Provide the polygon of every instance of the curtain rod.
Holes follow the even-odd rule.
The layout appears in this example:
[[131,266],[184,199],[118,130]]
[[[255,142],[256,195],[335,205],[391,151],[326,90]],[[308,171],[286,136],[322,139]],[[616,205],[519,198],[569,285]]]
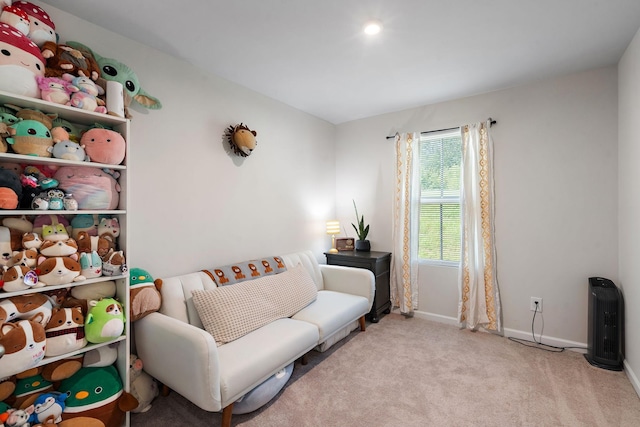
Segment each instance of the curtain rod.
[[[461,127],[451,127],[453,128],[448,128],[435,130],[425,131],[420,132],[421,135],[424,134],[447,131],[459,129]],[[497,123],[497,121],[492,119],[493,118],[489,117],[488,120],[490,123],[490,127]],[[390,139],[395,138],[395,135],[391,136],[387,136],[386,139]]]

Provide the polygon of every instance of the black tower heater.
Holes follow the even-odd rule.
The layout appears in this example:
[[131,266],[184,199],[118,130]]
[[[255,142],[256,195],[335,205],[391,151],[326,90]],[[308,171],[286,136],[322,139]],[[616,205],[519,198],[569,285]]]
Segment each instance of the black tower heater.
[[623,311],[624,307],[622,293],[611,280],[600,277],[589,277],[588,312],[588,349],[585,357],[592,365],[605,369],[618,371],[623,369]]

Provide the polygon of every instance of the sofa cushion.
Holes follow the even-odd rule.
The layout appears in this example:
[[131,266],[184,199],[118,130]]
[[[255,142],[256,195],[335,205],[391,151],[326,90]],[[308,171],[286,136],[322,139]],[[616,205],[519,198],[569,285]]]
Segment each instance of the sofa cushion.
[[239,338],[275,320],[291,316],[316,299],[317,290],[313,281],[309,274],[301,264],[287,271],[276,275],[263,277],[229,286],[219,287],[207,290],[194,290],[192,294],[194,304],[204,327],[214,338],[217,344],[221,345]]
[[323,343],[327,339],[339,331],[351,322],[368,313],[370,305],[367,298],[360,296],[331,291],[319,291],[315,302],[296,313],[292,318],[296,320],[304,321],[318,326],[320,336],[319,343]]
[[231,264],[224,266],[203,270],[202,271],[210,276],[213,281],[219,286],[224,286],[255,279],[260,277],[277,274],[286,271],[287,269],[281,257],[277,256],[272,256],[254,260]]

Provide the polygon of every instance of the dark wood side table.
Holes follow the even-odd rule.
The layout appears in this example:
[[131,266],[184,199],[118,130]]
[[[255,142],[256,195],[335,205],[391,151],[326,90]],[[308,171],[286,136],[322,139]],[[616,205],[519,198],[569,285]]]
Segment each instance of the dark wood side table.
[[325,253],[326,259],[328,265],[336,265],[368,269],[374,273],[375,279],[375,293],[373,305],[371,310],[367,316],[372,323],[378,323],[381,313],[388,314],[391,308],[390,295],[390,273],[391,253],[374,251],[367,252],[353,251],[342,251],[337,253]]

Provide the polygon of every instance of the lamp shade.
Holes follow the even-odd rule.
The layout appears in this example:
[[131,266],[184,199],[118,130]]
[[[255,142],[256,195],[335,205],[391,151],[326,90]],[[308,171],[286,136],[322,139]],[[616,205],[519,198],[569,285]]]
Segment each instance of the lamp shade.
[[327,234],[332,235],[336,235],[340,233],[340,225],[339,221],[335,220],[331,220],[333,221],[327,221],[326,226],[326,230]]

